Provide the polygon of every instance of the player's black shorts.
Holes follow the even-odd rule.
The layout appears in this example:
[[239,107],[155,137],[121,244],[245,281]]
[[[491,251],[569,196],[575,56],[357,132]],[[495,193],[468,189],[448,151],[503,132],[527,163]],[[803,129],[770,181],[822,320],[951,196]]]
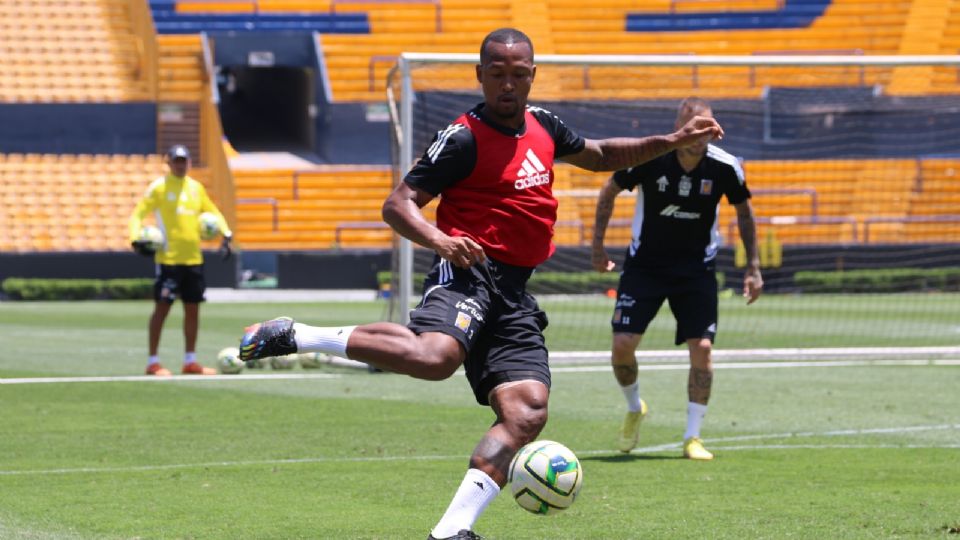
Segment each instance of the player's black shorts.
[[666,299],[677,322],[675,342],[678,346],[688,339],[707,338],[714,342],[717,329],[718,307],[718,290],[715,272],[711,269],[689,274],[674,274],[627,267],[621,275],[612,322],[613,332],[643,334]]
[[204,295],[206,287],[202,265],[158,265],[156,279],[154,285],[154,298],[156,302],[164,301],[172,304],[178,297],[185,303],[199,303],[205,300]]
[[546,315],[524,288],[534,269],[509,265],[488,259],[486,263],[475,265],[468,269],[461,269],[437,257],[425,281],[423,300],[411,313],[410,329],[416,333],[440,332],[456,338],[467,353],[464,367],[477,401],[482,405],[489,405],[488,395],[497,386],[506,382],[532,379],[543,382],[549,389],[551,382],[547,351],[542,331],[548,324]]

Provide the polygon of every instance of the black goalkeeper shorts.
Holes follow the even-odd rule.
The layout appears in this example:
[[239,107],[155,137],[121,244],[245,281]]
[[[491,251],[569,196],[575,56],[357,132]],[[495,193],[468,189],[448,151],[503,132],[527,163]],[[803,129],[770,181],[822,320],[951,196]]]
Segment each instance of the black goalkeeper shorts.
[[205,300],[204,296],[206,288],[203,267],[202,265],[158,265],[156,279],[154,285],[154,298],[156,302],[164,301],[171,304],[178,298],[187,303],[199,303]]
[[476,399],[482,405],[489,405],[489,393],[501,383],[524,380],[537,380],[550,387],[551,382],[547,351],[542,331],[548,324],[546,315],[524,288],[534,269],[509,265],[488,259],[485,263],[475,265],[468,269],[461,269],[438,257],[424,282],[424,294],[421,302],[411,313],[409,328],[416,333],[440,332],[454,337],[466,351],[465,370]]

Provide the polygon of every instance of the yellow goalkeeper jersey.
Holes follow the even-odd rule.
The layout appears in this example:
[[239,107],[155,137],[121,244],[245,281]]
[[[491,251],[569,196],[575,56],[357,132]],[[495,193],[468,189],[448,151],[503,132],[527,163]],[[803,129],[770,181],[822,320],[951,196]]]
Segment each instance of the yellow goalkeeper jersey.
[[205,212],[213,213],[217,218],[222,235],[233,236],[224,217],[209,197],[203,185],[189,176],[181,177],[168,174],[151,183],[135,208],[129,220],[129,234],[131,242],[137,240],[144,220],[150,212],[154,212],[157,225],[163,233],[165,241],[164,247],[156,252],[155,263],[167,265],[198,265],[203,263],[200,237],[199,216]]

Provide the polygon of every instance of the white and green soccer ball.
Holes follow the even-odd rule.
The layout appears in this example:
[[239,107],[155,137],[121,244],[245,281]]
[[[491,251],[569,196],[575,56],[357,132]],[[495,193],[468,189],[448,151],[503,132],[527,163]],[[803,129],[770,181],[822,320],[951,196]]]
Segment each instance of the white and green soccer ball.
[[244,362],[240,359],[238,347],[228,347],[221,350],[217,356],[217,363],[218,371],[223,374],[237,374],[241,372],[245,366]]
[[153,225],[146,225],[141,228],[138,239],[139,240],[147,243],[153,251],[159,251],[163,249],[165,240],[163,232],[157,227]]
[[508,480],[514,498],[520,507],[532,513],[546,515],[561,511],[573,504],[582,485],[583,473],[579,460],[569,448],[557,442],[546,440],[541,440],[530,443],[519,450],[509,466]]
[[331,356],[325,353],[317,352],[308,352],[306,353],[300,353],[296,355],[300,364],[303,369],[318,369],[326,366],[331,363]]
[[199,232],[202,240],[211,240],[216,238],[221,233],[218,219],[215,214],[208,212],[200,213],[199,220]]
[[273,370],[291,370],[297,365],[298,361],[297,355],[286,355],[284,356],[275,356],[269,358],[269,364]]

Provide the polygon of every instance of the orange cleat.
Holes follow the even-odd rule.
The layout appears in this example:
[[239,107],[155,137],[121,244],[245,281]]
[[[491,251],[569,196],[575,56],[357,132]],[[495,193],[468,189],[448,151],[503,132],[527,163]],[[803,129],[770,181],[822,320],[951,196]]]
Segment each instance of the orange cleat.
[[202,365],[196,362],[192,362],[183,365],[182,374],[189,375],[215,375],[218,373],[215,369],[202,366]]
[[158,363],[154,363],[147,366],[146,370],[146,374],[149,375],[167,377],[172,375],[172,372]]

